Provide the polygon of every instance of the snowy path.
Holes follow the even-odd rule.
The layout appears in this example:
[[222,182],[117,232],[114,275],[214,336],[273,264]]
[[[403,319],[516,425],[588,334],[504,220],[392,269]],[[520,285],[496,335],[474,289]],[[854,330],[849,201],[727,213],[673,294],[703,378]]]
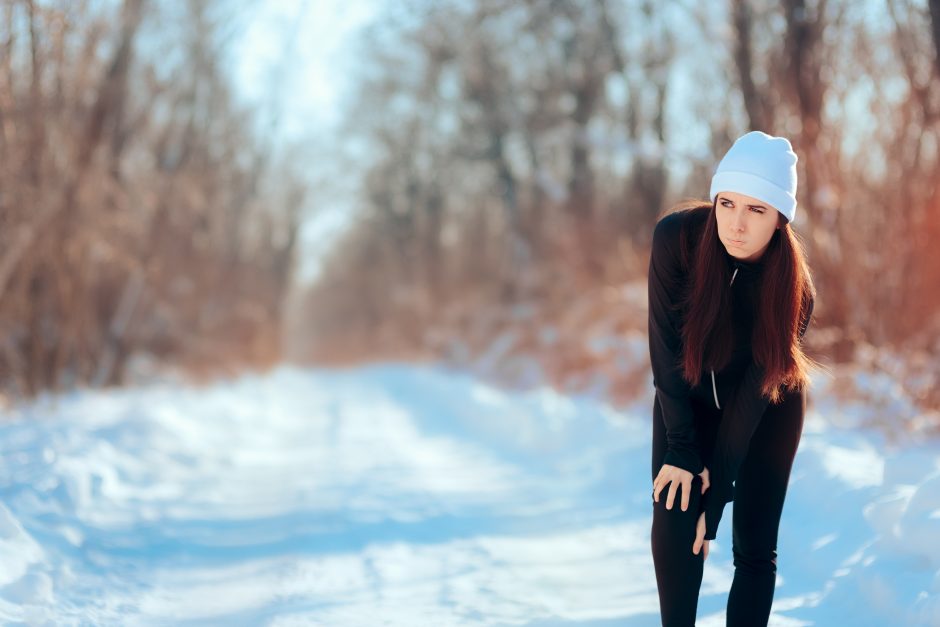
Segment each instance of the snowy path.
[[[249,377],[203,389],[159,387],[61,397],[19,409],[0,426],[0,619],[6,624],[419,625],[658,626],[658,603],[649,548],[650,502],[649,418],[652,396],[622,412],[590,399],[565,397],[547,389],[525,394],[503,393],[467,377],[431,368],[389,365],[338,372],[280,369],[266,377]],[[940,625],[940,444],[891,450],[873,433],[827,429],[818,414],[850,410],[828,405],[812,407],[794,470],[780,532],[778,582],[771,625]],[[732,574],[729,505],[708,559],[699,607],[699,627],[721,627]]]

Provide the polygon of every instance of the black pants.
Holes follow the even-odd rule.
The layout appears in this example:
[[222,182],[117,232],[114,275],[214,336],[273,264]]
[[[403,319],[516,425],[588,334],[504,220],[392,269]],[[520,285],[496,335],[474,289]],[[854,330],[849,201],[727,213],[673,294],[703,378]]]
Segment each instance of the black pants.
[[[805,391],[788,392],[781,403],[768,406],[753,437],[735,483],[734,501],[726,506],[722,524],[726,524],[728,508],[733,508],[732,551],[735,570],[727,607],[727,627],[765,627],[769,619],[775,586],[778,529],[791,469],[802,432],[807,399]],[[682,487],[678,488],[671,511],[665,508],[669,489],[661,490],[658,504],[654,500],[651,542],[663,627],[694,627],[705,557],[701,549],[698,555],[692,553],[701,496],[702,478],[696,475],[693,480],[688,511],[681,511]],[[693,396],[697,435],[706,467],[723,411]],[[660,404],[655,400],[653,417],[652,479],[658,475],[666,449],[665,429]]]

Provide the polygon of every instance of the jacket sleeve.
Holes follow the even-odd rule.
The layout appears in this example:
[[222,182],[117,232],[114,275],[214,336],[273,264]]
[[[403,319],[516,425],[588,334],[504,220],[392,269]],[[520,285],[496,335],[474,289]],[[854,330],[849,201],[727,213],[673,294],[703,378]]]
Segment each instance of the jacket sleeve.
[[693,413],[690,401],[690,387],[680,374],[679,359],[681,354],[680,315],[676,309],[677,301],[682,285],[683,273],[678,262],[678,241],[680,222],[671,214],[659,220],[654,229],[651,255],[648,274],[648,330],[650,355],[656,398],[661,407],[666,433],[666,451],[663,462],[697,474],[704,469],[696,438]]
[[[733,500],[735,479],[747,453],[750,441],[769,403],[769,399],[759,392],[764,373],[762,366],[752,362],[743,375],[734,398],[720,424],[709,468],[710,487],[702,497],[700,507],[705,513],[706,532],[704,538],[708,540],[715,539],[725,504]],[[799,337],[802,341],[813,311],[814,301],[811,296],[808,305],[808,313],[800,322]]]

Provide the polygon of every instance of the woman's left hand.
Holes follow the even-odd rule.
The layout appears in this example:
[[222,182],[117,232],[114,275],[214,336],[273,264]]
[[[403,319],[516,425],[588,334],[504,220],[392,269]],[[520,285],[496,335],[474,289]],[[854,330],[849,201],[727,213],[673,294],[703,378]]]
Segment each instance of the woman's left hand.
[[704,537],[706,531],[705,512],[702,512],[699,517],[696,529],[696,537],[692,549],[694,554],[698,555],[700,550],[704,549],[704,553],[703,560],[707,559],[709,552],[709,544],[710,540],[705,540]]

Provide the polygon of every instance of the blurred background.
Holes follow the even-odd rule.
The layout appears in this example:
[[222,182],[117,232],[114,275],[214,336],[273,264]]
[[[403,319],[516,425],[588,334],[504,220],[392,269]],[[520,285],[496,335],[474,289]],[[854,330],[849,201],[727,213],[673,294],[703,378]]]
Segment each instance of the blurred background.
[[[335,364],[390,358],[441,358],[465,365],[489,351],[501,381],[525,384],[532,370],[512,362],[522,354],[555,384],[579,388],[590,371],[610,366],[610,353],[584,343],[584,330],[605,323],[611,336],[645,329],[643,292],[652,224],[679,199],[705,197],[714,166],[736,137],[751,129],[787,136],[799,154],[799,214],[794,225],[807,246],[820,296],[809,342],[816,357],[835,365],[862,358],[884,364],[920,403],[937,407],[940,281],[940,3],[909,0],[732,0],[726,3],[490,0],[379,2],[206,0],[196,2],[4,0],[0,25],[0,377],[5,398],[20,398],[48,389],[118,384],[170,364],[194,375],[264,368],[280,362]],[[619,371],[611,394],[629,398],[633,376]]]
[[[658,599],[650,551],[650,424],[653,396],[647,334],[647,269],[655,221],[684,198],[706,199],[713,170],[736,138],[752,129],[788,137],[800,159],[796,231],[807,251],[818,294],[805,346],[825,368],[816,373],[780,530],[780,568],[771,625],[940,625],[940,166],[940,0],[0,0],[0,622],[6,624],[505,625],[658,626]],[[698,624],[722,626],[733,569],[730,503],[705,567]]]

